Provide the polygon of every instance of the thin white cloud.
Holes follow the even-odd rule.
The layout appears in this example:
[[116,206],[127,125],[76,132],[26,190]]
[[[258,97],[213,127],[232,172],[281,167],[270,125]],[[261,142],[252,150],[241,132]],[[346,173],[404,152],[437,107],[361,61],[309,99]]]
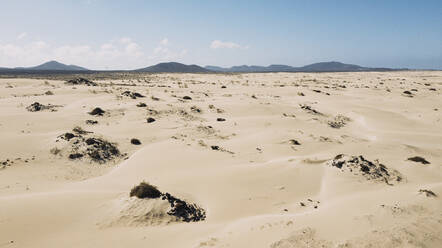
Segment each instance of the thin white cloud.
[[187,53],[187,49],[177,49],[170,46],[170,42],[167,38],[161,39],[156,48],[152,48],[152,52],[148,53],[136,42],[127,36],[122,38],[109,41],[97,46],[93,46],[86,44],[76,44],[52,45],[42,41],[35,41],[22,44],[21,42],[13,43],[0,44],[0,67],[33,66],[51,60],[56,60],[63,63],[74,64],[92,69],[132,69],[141,68],[157,62],[168,60],[171,61],[178,60],[184,57]]
[[187,50],[185,49],[178,51],[175,50],[170,48],[170,43],[168,39],[169,38],[165,38],[161,40],[156,48],[154,48],[152,57],[151,55],[149,59],[155,59],[160,61],[173,60],[177,60],[182,58],[187,54]]
[[25,32],[21,33],[17,36],[18,41],[19,40],[20,40],[24,39],[27,35],[27,33]]
[[248,46],[243,46],[233,42],[217,40],[213,40],[210,45],[210,48],[215,49],[225,48],[230,49],[247,49],[250,47]]
[[166,46],[170,43],[169,42],[168,38],[163,38],[165,39],[161,40],[160,45],[165,46]]

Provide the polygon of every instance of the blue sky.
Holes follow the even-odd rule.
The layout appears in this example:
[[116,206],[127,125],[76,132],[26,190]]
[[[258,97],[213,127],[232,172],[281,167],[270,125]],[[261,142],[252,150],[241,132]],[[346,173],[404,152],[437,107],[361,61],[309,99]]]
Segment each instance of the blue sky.
[[442,1],[396,1],[390,0],[342,1],[277,1],[228,1],[195,1],[169,1],[57,0],[14,0],[5,0],[1,2],[0,29],[0,67],[30,66],[54,59],[67,64],[75,64],[93,69],[133,69],[167,61],[175,61],[190,64],[228,66],[245,64],[252,65],[286,64],[296,66],[323,61],[338,61],[366,66],[422,68],[442,69]]

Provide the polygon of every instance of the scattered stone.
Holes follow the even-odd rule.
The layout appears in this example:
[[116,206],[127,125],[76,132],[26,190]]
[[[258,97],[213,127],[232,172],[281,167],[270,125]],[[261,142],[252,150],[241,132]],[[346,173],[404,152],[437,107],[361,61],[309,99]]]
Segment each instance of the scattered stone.
[[298,92],[297,95],[300,96],[304,96],[306,95],[302,92]]
[[69,155],[69,159],[74,160],[82,157],[85,155],[78,153],[74,153]]
[[48,95],[53,95],[55,94],[51,91],[47,91],[43,94]]
[[141,141],[139,139],[133,138],[132,138],[130,142],[132,143],[130,144],[137,145],[141,145]]
[[420,194],[423,193],[427,196],[425,197],[437,197],[437,194],[430,190],[424,189],[420,189],[419,192]]
[[193,99],[189,96],[184,96],[183,99],[186,100],[191,100]]
[[220,150],[220,147],[216,145],[212,145],[211,148],[213,150]]
[[173,216],[174,216],[186,222],[196,222],[205,220],[206,216],[205,210],[201,208],[195,204],[190,204],[169,194],[170,193],[165,193],[162,198],[163,200],[167,200],[170,204],[171,208],[172,209],[166,213]]
[[411,157],[407,159],[407,160],[420,163],[425,164],[430,164],[430,162],[428,162],[425,158],[418,156],[413,156],[415,157]]
[[56,111],[55,108],[60,106],[54,105],[50,105],[52,104],[45,105],[39,103],[39,102],[35,102],[33,103],[27,107],[25,108],[29,111],[32,112],[36,112],[44,110],[47,110]]
[[65,81],[65,84],[72,85],[82,85],[93,86],[97,86],[97,83],[91,81],[87,79],[79,77],[79,78],[72,79],[67,81],[66,83]]
[[147,118],[147,123],[151,123],[156,121],[154,118],[150,117]]
[[227,120],[224,118],[217,118],[217,121],[222,122]]
[[301,109],[302,109],[310,113],[310,114],[323,115],[323,114],[318,111],[314,109],[310,106],[305,104],[304,105],[300,104]]
[[409,97],[413,97],[413,96],[412,92],[408,91],[404,91],[403,94]]
[[138,107],[147,107],[146,103],[143,103],[141,102],[136,105]]
[[94,120],[86,120],[85,123],[89,125],[93,125],[98,124],[98,121]]
[[105,111],[98,107],[94,108],[91,112],[88,113],[91,115],[95,115],[102,116],[105,112]]
[[146,97],[145,96],[139,93],[135,92],[128,91],[124,91],[121,95],[129,97],[133,99],[142,98]]
[[76,133],[77,134],[83,135],[86,134],[92,133],[94,132],[87,131],[83,129],[82,128],[77,126],[78,127],[74,127],[72,131]]
[[362,156],[351,156],[340,154],[331,160],[329,164],[333,167],[339,168],[343,171],[347,171],[351,172],[356,175],[360,175],[364,177],[368,180],[378,181],[387,183],[388,185],[392,185],[395,183],[401,182],[403,178],[401,174],[397,171],[393,169],[389,169],[384,165],[377,160],[373,162],[367,160]]
[[197,113],[202,113],[202,110],[196,106],[192,106],[191,109],[192,112]]
[[73,138],[76,137],[78,137],[72,133],[66,132],[68,133],[66,133],[61,137],[64,139],[68,141]]
[[297,140],[293,139],[292,139],[288,141],[290,142],[289,143],[293,145],[301,145]]

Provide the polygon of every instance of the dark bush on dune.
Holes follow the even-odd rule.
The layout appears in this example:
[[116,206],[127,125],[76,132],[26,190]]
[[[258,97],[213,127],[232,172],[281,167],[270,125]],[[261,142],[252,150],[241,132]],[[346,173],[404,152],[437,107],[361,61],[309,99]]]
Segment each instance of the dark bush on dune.
[[162,193],[156,187],[145,182],[141,182],[140,184],[131,189],[130,196],[131,197],[136,196],[136,197],[141,199],[148,198],[152,198],[152,199],[161,197],[162,195]]
[[91,115],[95,115],[102,116],[105,112],[105,111],[98,107],[94,108],[91,112],[88,113]]
[[157,189],[157,187],[149,184],[143,181],[138,185],[132,188],[130,193],[130,197],[136,197],[142,199],[153,199],[160,198],[166,201],[170,204],[170,210],[166,213],[169,215],[174,216],[183,221],[188,222],[194,222],[201,221],[205,220],[206,216],[205,210],[196,205],[197,204],[188,203],[185,201],[175,197],[168,193],[163,193]]

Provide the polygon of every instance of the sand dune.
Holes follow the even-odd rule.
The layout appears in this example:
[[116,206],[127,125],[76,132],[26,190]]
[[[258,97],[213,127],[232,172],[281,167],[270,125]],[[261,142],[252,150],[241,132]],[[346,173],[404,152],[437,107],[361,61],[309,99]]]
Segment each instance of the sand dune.
[[[442,247],[442,72],[409,71],[405,72],[222,74],[134,74],[119,78],[93,80],[98,86],[65,84],[64,80],[13,78],[0,78],[0,247],[359,247]],[[129,196],[131,189],[144,180],[160,190],[205,210],[206,219],[189,223],[169,213],[171,206],[163,199],[140,199]],[[133,138],[140,140],[139,146],[131,143]],[[104,113],[91,115],[99,107]],[[416,156],[428,162],[419,159],[407,160]]]

